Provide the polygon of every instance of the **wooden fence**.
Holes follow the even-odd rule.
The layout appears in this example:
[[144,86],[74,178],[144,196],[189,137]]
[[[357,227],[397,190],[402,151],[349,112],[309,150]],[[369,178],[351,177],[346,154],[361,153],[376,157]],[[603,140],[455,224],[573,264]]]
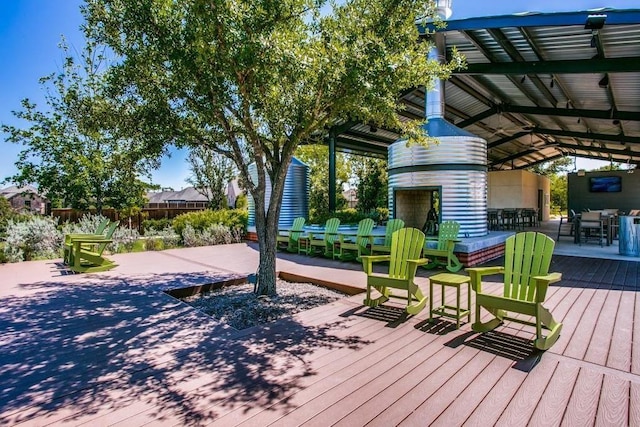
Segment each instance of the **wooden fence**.
[[[206,206],[198,206],[198,202],[175,206],[177,205],[156,204],[152,204],[160,207],[153,207],[151,206],[143,208],[141,212],[129,218],[122,218],[116,210],[111,208],[102,209],[102,215],[113,221],[120,220],[122,225],[127,225],[131,228],[135,228],[142,233],[142,222],[147,219],[172,219],[181,214],[190,212],[206,210]],[[59,218],[59,225],[67,221],[72,223],[76,222],[87,212],[95,214],[95,210],[84,211],[68,208],[63,209],[52,209],[51,213],[54,218]]]

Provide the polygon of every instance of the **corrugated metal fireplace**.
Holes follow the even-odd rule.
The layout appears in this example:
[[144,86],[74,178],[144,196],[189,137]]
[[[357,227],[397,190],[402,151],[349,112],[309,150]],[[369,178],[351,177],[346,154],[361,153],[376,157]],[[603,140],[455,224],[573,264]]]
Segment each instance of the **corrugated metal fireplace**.
[[[432,144],[427,148],[415,145],[407,147],[406,140],[397,141],[389,147],[388,158],[389,186],[389,209],[394,217],[403,219],[407,226],[421,228],[425,223],[428,211],[437,204],[440,221],[454,220],[460,223],[460,237],[479,237],[487,235],[487,144],[485,140],[453,125],[444,119],[444,100],[441,81],[437,81],[433,90],[429,91],[426,96],[426,115],[428,122],[424,127],[426,132],[439,140],[439,144]],[[438,51],[435,46],[430,53],[430,59],[439,60]]]

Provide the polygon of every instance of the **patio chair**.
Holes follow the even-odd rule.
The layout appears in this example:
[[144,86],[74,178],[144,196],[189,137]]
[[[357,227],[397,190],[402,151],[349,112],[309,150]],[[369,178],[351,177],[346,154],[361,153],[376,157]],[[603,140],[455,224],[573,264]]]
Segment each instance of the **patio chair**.
[[66,234],[64,238],[63,249],[63,261],[65,264],[69,264],[72,245],[71,242],[74,237],[85,237],[89,236],[102,235],[110,221],[108,218],[104,218],[98,225],[94,233],[72,233]]
[[[426,239],[423,256],[432,260],[431,262],[424,266],[424,268],[431,269],[440,266],[445,266],[448,271],[453,272],[459,271],[463,266],[453,251],[456,243],[460,241],[457,237],[460,229],[460,224],[455,221],[445,221],[439,225],[439,233],[435,249],[427,246],[430,241],[434,241],[434,239]],[[441,260],[446,258],[446,262]]]
[[112,242],[111,238],[115,230],[119,224],[119,221],[114,221],[108,227],[105,235],[99,235],[80,237],[74,237],[71,242],[72,246],[69,265],[71,270],[75,272],[97,272],[110,270],[116,266],[116,264],[102,255],[107,245]]
[[362,254],[370,254],[373,241],[372,231],[376,223],[371,218],[365,218],[359,222],[357,232],[355,236],[342,233],[338,234],[337,251],[334,249],[333,258],[339,258],[342,260],[347,260],[356,259],[359,261]]
[[[294,221],[290,229],[278,231],[277,242],[278,247],[282,247],[288,251],[294,253],[298,251],[298,243],[300,235],[303,233],[306,219],[303,217],[297,217]],[[286,234],[281,234],[282,232],[286,232]],[[286,246],[282,245],[285,244]]]
[[579,245],[583,243],[582,237],[584,232],[585,243],[587,243],[589,239],[594,236],[598,237],[600,246],[603,247],[603,239],[605,239],[604,230],[604,222],[602,216],[602,212],[598,211],[591,211],[587,212],[583,212],[579,221],[577,235]]
[[[323,252],[324,256],[331,258],[333,258],[334,248],[334,244],[338,237],[337,231],[341,221],[337,218],[329,218],[326,223],[323,232],[319,233],[312,233],[300,236],[298,244],[298,253],[305,253],[309,255],[315,254],[317,252],[315,248],[320,248],[320,252]],[[317,238],[316,236],[322,234],[321,238]]]
[[[554,240],[544,234],[535,232],[523,232],[507,238],[505,246],[505,266],[466,268],[470,276],[472,288],[476,293],[475,323],[472,324],[472,329],[477,332],[489,332],[507,320],[536,327],[535,347],[541,350],[547,350],[557,341],[563,324],[555,321],[548,309],[543,306],[549,285],[562,279],[561,273],[548,273],[555,244]],[[493,295],[482,291],[482,276],[499,273],[504,274],[504,290],[502,295]],[[486,323],[480,322],[482,306],[495,317]],[[517,313],[536,318],[534,322],[518,317],[507,317],[508,312]],[[542,328],[549,331],[546,337],[542,335]]]
[[560,240],[560,237],[564,236],[573,238],[575,241],[575,225],[577,221],[576,218],[576,214],[574,210],[570,210],[568,216],[561,216],[559,224],[557,238],[556,240]]
[[[407,299],[406,313],[417,315],[425,306],[428,298],[424,296],[420,289],[414,282],[415,274],[418,266],[425,264],[428,260],[420,258],[425,236],[421,231],[415,228],[403,228],[393,233],[391,244],[391,251],[389,255],[376,255],[362,256],[363,269],[367,276],[367,291],[364,305],[371,307],[376,307],[392,298]],[[389,261],[388,274],[373,273],[373,262]],[[392,293],[391,289],[399,289],[406,292],[406,296],[396,295]],[[372,299],[372,288],[379,292],[380,296]]]
[[405,223],[402,219],[396,218],[388,221],[386,225],[385,236],[384,241],[380,244],[373,244],[371,247],[371,254],[374,255],[377,253],[382,253],[389,254],[391,251],[391,246],[392,234],[396,231],[404,228]]

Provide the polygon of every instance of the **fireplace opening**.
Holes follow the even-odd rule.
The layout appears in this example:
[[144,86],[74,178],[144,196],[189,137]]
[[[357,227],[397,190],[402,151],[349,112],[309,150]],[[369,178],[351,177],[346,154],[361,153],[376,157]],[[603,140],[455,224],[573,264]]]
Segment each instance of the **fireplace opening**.
[[[405,227],[412,227],[420,229],[431,235],[437,234],[437,224],[441,216],[441,208],[440,197],[441,187],[419,187],[421,188],[401,189],[394,190],[394,213],[392,217],[402,219],[405,223]],[[432,208],[437,216],[434,223],[433,217],[428,214]]]

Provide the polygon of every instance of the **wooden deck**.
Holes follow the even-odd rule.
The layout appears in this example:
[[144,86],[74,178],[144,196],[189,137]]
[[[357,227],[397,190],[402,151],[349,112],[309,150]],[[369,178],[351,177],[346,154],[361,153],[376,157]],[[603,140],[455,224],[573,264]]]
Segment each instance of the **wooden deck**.
[[[381,426],[470,425],[640,425],[640,336],[640,301],[638,292],[639,262],[555,256],[552,270],[564,273],[563,281],[549,291],[548,305],[556,318],[564,322],[563,334],[552,349],[543,353],[533,350],[531,329],[512,323],[484,336],[472,332],[466,323],[459,331],[449,319],[427,324],[428,311],[408,318],[396,307],[365,308],[358,295],[267,325],[236,332],[165,294],[165,290],[235,277],[254,271],[258,256],[255,248],[242,244],[114,256],[120,267],[110,272],[88,275],[62,275],[57,263],[37,262],[0,266],[0,424],[15,425],[253,425]],[[364,287],[364,275],[357,264],[281,254],[279,270]],[[421,285],[426,286],[428,272],[422,271]]]

